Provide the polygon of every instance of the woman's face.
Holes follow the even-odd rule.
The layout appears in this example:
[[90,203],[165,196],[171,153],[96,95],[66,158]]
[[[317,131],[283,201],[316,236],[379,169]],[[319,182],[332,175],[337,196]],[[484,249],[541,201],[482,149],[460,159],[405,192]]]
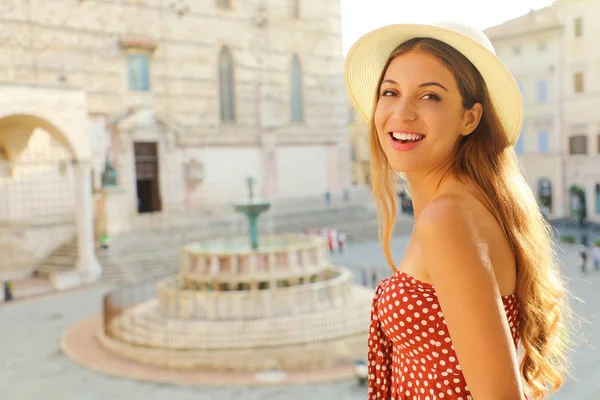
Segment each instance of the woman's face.
[[391,166],[395,171],[408,173],[416,171],[428,172],[441,165],[451,157],[455,145],[461,136],[470,134],[476,127],[481,116],[481,106],[478,102],[471,110],[463,110],[462,99],[454,76],[437,58],[424,52],[412,51],[395,58],[389,65],[379,90],[379,98],[375,112],[374,121],[381,146]]

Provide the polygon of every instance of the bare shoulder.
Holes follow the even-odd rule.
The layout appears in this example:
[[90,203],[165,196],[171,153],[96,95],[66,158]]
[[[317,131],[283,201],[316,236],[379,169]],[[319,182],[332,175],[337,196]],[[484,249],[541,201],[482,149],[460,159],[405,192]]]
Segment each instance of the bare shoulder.
[[438,290],[443,291],[443,286],[450,285],[465,286],[479,286],[494,275],[489,243],[484,237],[481,221],[483,217],[481,210],[473,210],[478,207],[467,196],[460,194],[447,194],[434,199],[421,213],[415,225],[415,235],[420,245],[427,272],[433,284],[438,285]]
[[472,210],[471,203],[465,196],[454,194],[446,194],[435,199],[424,209],[415,224],[415,232],[419,240],[424,239],[428,241],[440,237],[448,238],[447,235],[460,233],[474,235],[477,231]]

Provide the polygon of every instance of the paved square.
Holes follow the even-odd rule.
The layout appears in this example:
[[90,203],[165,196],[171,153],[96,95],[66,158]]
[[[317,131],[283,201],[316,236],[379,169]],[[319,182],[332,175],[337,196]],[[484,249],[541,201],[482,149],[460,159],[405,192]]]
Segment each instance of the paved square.
[[[130,400],[134,399],[153,400],[238,400],[273,400],[278,399],[293,400],[306,399],[365,400],[367,396],[366,389],[357,386],[354,380],[301,387],[243,388],[218,388],[178,387],[136,382],[104,376],[78,366],[65,357],[59,350],[59,337],[71,324],[101,311],[101,295],[111,287],[101,286],[92,288],[0,306],[0,393],[2,398],[20,400]],[[600,400],[600,326],[597,320],[597,311],[600,306],[600,273],[583,276],[577,271],[577,249],[571,246],[566,248],[560,255],[565,264],[564,271],[569,280],[570,290],[584,302],[574,304],[575,310],[585,322],[578,328],[575,339],[578,346],[573,353],[573,374],[577,379],[568,381],[560,393],[550,398],[557,400]],[[379,278],[390,275],[377,241],[351,245],[344,254],[336,254],[332,257],[335,264],[348,267],[354,271],[356,283],[360,282],[360,269],[365,266],[378,266]],[[395,237],[393,247],[396,260],[401,257],[408,237]]]

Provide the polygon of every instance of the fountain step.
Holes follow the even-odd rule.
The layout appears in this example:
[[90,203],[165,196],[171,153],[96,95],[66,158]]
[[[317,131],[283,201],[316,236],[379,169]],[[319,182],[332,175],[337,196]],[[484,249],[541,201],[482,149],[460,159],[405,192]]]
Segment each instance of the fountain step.
[[332,339],[366,333],[370,316],[372,290],[353,286],[353,297],[338,307],[310,313],[265,319],[243,320],[200,320],[167,318],[159,313],[155,299],[126,310],[122,315],[111,322],[111,333],[120,340],[134,345],[178,349],[218,349],[264,347],[299,344]]
[[326,341],[319,341],[302,344],[272,347],[250,348],[230,348],[219,350],[207,350],[195,349],[182,351],[168,348],[161,348],[143,347],[119,341],[107,336],[101,328],[97,333],[97,337],[105,348],[122,358],[147,365],[174,370],[210,371],[224,373],[234,372],[249,373],[264,373],[264,371],[310,372],[343,366],[347,366],[356,359],[367,359],[367,332]]

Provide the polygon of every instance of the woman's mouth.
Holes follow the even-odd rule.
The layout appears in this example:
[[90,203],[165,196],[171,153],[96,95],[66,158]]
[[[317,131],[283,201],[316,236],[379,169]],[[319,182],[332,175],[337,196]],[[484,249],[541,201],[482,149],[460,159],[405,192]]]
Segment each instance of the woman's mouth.
[[409,143],[417,142],[421,140],[426,136],[421,134],[416,133],[396,132],[391,132],[389,133],[391,137],[395,142],[399,142],[404,144]]

